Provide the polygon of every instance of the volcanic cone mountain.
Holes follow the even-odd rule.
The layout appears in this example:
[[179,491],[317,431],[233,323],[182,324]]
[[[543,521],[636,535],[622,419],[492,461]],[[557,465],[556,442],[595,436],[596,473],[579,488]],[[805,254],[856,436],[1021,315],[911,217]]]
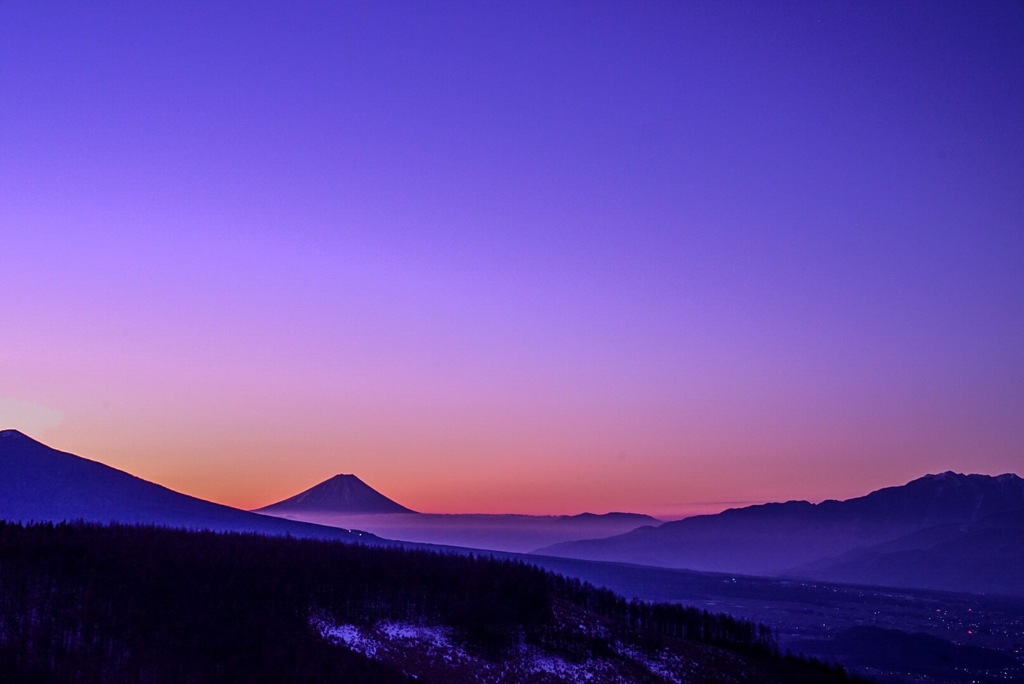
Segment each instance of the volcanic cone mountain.
[[276,514],[299,513],[334,513],[357,514],[416,513],[381,494],[352,474],[339,474],[285,500],[260,508],[255,512]]

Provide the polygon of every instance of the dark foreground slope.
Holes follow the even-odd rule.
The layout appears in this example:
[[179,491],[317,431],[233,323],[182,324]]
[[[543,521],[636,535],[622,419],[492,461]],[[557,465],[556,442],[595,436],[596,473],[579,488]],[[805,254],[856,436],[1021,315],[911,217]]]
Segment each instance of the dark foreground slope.
[[53,449],[15,430],[2,430],[0,434],[0,519],[21,522],[79,520],[103,523],[116,522],[223,531],[254,532],[265,534],[334,539],[367,543],[373,541],[373,535],[335,528],[268,517],[217,504],[179,493],[94,461]]
[[697,516],[609,538],[560,544],[537,551],[546,555],[757,575],[787,574],[860,583],[880,583],[933,589],[1011,592],[1020,586],[1019,566],[1010,561],[1023,555],[1020,511],[1024,511],[1024,480],[1013,474],[994,476],[945,473],[923,477],[902,486],[885,488],[859,498],[813,504],[803,501],[769,504],[729,510],[716,515]]
[[[0,681],[230,682],[235,681],[345,682],[436,681],[552,682],[584,679],[595,682],[832,682],[845,680],[839,671],[775,655],[771,633],[751,623],[675,605],[628,602],[614,594],[516,562],[307,540],[141,527],[74,524],[24,526],[0,522]],[[355,643],[354,634],[376,635],[373,645]]]

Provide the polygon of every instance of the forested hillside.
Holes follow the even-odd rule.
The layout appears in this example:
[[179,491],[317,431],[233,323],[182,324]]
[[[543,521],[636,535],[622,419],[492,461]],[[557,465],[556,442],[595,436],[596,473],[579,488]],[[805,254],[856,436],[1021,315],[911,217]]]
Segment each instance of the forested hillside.
[[[771,631],[762,626],[677,605],[629,602],[611,593],[516,562],[299,539],[174,530],[150,527],[69,524],[25,526],[0,522],[0,681],[132,682],[333,681],[337,682],[430,680],[505,681],[562,681],[560,673],[531,667],[533,662],[600,663],[606,681],[729,681],[746,676],[762,681],[843,681],[843,674],[828,668],[777,656]],[[327,624],[369,629],[384,622],[433,627],[451,635],[453,647],[467,655],[458,668],[443,653],[411,659],[359,651],[328,637]]]

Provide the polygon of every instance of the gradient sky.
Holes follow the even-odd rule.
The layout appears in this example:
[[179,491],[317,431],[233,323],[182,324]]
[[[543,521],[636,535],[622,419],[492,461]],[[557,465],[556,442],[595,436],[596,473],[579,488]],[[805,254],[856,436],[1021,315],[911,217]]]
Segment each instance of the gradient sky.
[[403,504],[421,511],[559,513],[628,510],[671,516],[766,500],[846,498],[937,471],[1021,473],[1024,462],[1024,4],[1008,2],[207,2],[3,2],[0,21],[0,425],[187,493],[245,508],[270,504],[339,472],[351,472]]

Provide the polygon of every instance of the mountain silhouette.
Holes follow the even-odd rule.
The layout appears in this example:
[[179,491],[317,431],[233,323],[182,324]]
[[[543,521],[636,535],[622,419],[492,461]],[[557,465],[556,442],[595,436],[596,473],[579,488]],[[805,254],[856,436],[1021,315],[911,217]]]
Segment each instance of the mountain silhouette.
[[[697,570],[762,575],[788,574],[858,583],[883,583],[931,588],[967,589],[953,578],[976,570],[972,591],[1011,591],[1017,586],[1010,575],[1020,564],[1004,564],[1022,556],[1022,516],[1016,513],[1024,509],[1024,481],[1016,475],[966,475],[949,472],[923,477],[901,486],[885,488],[854,499],[813,504],[805,501],[766,504],[688,518],[603,539],[562,543],[535,551],[540,554],[594,560],[614,561]],[[952,567],[968,568],[960,573],[950,571]]]
[[994,514],[971,523],[939,525],[905,535],[889,542],[850,551],[836,558],[829,558],[792,570],[789,574],[831,582],[871,584],[885,586],[908,586],[927,589],[947,589],[983,593],[1024,594],[1024,574],[1018,570],[1024,567],[1024,509]]
[[254,512],[275,514],[298,513],[333,513],[362,514],[403,513],[416,513],[410,509],[403,506],[381,494],[352,474],[338,474],[300,493],[279,502],[258,509]]
[[104,523],[147,524],[170,527],[332,539],[368,543],[378,539],[367,533],[267,517],[185,495],[97,462],[53,449],[15,430],[2,430],[0,434],[0,518],[14,522],[56,522],[70,520]]

